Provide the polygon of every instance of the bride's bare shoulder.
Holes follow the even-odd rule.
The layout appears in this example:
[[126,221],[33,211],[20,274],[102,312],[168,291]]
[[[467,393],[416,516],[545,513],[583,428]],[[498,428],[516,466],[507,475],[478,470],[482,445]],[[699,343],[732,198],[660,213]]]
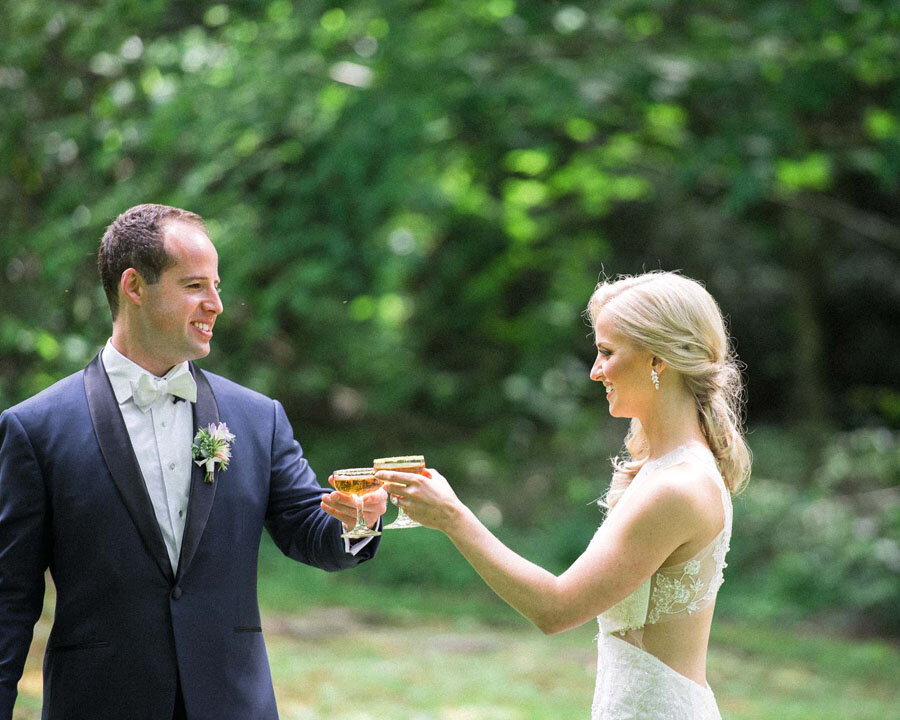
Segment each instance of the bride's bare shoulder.
[[687,459],[654,472],[634,495],[634,500],[644,506],[655,505],[669,513],[676,513],[680,516],[704,524],[709,523],[713,525],[721,523],[722,511],[721,491],[709,467],[699,460]]
[[681,462],[659,471],[654,478],[654,483],[664,488],[666,494],[671,496],[674,502],[679,502],[685,511],[694,515],[701,534],[706,535],[701,526],[708,526],[708,530],[717,532],[722,525],[724,512],[720,485],[708,464],[696,459],[689,458]]

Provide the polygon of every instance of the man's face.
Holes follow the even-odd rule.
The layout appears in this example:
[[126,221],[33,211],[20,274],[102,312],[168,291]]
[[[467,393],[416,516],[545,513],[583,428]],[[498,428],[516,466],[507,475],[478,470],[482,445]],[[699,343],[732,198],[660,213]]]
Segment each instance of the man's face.
[[164,242],[167,251],[176,263],[162,272],[157,283],[145,285],[145,300],[141,303],[140,326],[143,365],[156,374],[163,375],[172,367],[184,361],[205,357],[209,353],[213,326],[223,307],[219,294],[218,257],[215,248],[203,230],[189,223],[171,220],[164,226]]

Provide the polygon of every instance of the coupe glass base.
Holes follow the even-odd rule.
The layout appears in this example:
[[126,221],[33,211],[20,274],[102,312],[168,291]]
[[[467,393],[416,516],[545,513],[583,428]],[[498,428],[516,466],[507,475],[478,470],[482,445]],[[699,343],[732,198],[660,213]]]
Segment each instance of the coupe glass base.
[[356,539],[368,537],[380,536],[382,532],[368,528],[360,529],[353,528],[351,530],[341,534],[341,537],[347,539]]
[[390,524],[384,527],[385,530],[396,529],[401,529],[421,527],[423,526],[421,524],[413,520],[404,514],[403,516],[399,516]]

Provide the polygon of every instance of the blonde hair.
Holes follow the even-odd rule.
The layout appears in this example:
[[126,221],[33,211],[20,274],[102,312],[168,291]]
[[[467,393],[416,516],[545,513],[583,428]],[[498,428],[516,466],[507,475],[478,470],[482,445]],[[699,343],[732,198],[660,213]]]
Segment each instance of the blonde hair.
[[[636,345],[645,349],[679,373],[695,400],[701,428],[727,486],[732,493],[739,493],[749,480],[751,455],[743,435],[742,418],[744,394],[739,364],[731,346],[720,309],[710,294],[700,283],[673,272],[656,271],[634,276],[622,276],[614,281],[602,281],[596,287],[588,303],[587,312],[593,327],[601,310],[608,310],[615,329]],[[647,438],[638,419],[634,418],[625,439],[628,457],[613,459],[614,470],[611,484],[601,504],[610,508],[616,503],[646,460],[649,452]]]

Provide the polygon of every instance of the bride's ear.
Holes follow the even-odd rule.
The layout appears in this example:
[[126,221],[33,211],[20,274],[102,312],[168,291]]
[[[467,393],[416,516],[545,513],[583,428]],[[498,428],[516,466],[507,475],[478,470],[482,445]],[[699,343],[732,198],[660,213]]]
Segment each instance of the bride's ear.
[[654,356],[651,363],[652,369],[656,371],[660,375],[669,366],[666,362],[655,356]]

